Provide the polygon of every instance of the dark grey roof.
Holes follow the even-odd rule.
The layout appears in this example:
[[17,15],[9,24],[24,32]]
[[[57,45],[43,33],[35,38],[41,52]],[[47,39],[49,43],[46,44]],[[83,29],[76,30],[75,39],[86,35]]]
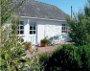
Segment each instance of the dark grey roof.
[[24,4],[17,13],[18,15],[23,16],[36,17],[42,18],[53,19],[64,20],[66,18],[67,14],[66,14],[61,10],[55,6],[44,3],[33,0],[27,0],[26,4],[25,2]]

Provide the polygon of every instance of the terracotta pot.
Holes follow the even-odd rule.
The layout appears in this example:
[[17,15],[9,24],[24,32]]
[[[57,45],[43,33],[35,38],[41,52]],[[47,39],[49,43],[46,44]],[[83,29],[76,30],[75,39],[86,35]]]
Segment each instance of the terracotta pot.
[[41,43],[41,47],[47,47],[47,43]]

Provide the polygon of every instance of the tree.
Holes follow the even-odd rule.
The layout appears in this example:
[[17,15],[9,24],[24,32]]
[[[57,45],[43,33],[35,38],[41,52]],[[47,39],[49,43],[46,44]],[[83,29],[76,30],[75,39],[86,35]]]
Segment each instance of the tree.
[[[1,0],[0,3],[0,27],[1,25],[0,30],[0,43],[3,44],[2,42],[4,38],[2,37],[3,35],[3,31],[5,31],[5,28],[4,30],[2,26],[8,21],[10,22],[12,19],[12,15],[13,15],[15,11],[19,10],[20,6],[22,6],[25,2],[25,0]],[[12,22],[12,24],[13,24],[13,23]]]
[[11,16],[14,12],[14,11],[19,9],[21,5],[22,6],[24,4],[25,0],[17,0],[19,1],[15,0],[1,0],[1,25],[7,21]]
[[84,12],[83,13],[79,13],[78,16],[70,19],[68,21],[70,28],[70,30],[69,35],[72,40],[72,42],[73,42],[77,45],[84,45],[88,43],[90,43],[89,39],[90,40],[89,36],[90,38],[89,34],[90,36],[90,3],[88,0],[88,5],[84,8]]
[[[17,1],[19,2],[15,2],[18,0],[5,0],[1,0],[1,28],[0,26],[1,32],[0,33],[6,33],[7,28],[4,29],[4,31],[2,31],[3,27],[4,24],[5,26],[6,21],[10,20],[13,22],[10,24],[13,28],[12,29],[13,33],[10,33],[10,35],[8,39],[7,40],[4,38],[0,37],[1,39],[5,39],[4,42],[3,44],[2,42],[2,46],[0,45],[1,46],[0,49],[1,53],[0,51],[0,57],[1,55],[0,60],[0,70],[3,71],[28,71],[26,70],[30,69],[28,59],[26,56],[25,50],[23,46],[22,42],[20,42],[18,37],[16,35],[16,31],[15,33],[16,29],[16,25],[18,24],[18,20],[17,17],[13,17],[11,20],[12,15],[16,9],[17,11],[18,9],[22,4],[23,2],[24,1],[26,0],[19,0]],[[8,35],[6,34],[2,35],[4,36]]]
[[88,0],[88,4],[87,5],[84,9],[85,16],[86,20],[86,24],[87,36],[88,41],[90,44],[90,0]]

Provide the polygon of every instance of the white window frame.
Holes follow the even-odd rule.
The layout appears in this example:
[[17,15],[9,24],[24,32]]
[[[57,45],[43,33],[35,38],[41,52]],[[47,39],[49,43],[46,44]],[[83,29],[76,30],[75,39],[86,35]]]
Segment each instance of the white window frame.
[[[29,30],[29,34],[30,34],[33,35],[31,34],[36,34],[36,22],[31,22],[30,25]],[[32,26],[32,30],[31,28]],[[31,33],[31,32],[32,32],[33,33]]]
[[62,24],[62,33],[67,33],[67,24]]
[[[20,35],[24,34],[24,21],[20,21],[18,26],[18,30],[17,30],[19,35]],[[23,22],[23,24],[20,23]],[[23,28],[21,28],[22,26]]]

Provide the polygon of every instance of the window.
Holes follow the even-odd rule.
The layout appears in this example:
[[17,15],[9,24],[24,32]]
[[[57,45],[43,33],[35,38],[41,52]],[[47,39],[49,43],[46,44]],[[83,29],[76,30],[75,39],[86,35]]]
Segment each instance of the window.
[[67,33],[67,25],[66,24],[62,24],[62,33]]
[[33,21],[30,25],[30,29],[29,33],[31,34],[35,34],[36,32],[36,23],[34,22]]
[[24,34],[24,21],[20,21],[19,25],[18,26],[18,34]]

